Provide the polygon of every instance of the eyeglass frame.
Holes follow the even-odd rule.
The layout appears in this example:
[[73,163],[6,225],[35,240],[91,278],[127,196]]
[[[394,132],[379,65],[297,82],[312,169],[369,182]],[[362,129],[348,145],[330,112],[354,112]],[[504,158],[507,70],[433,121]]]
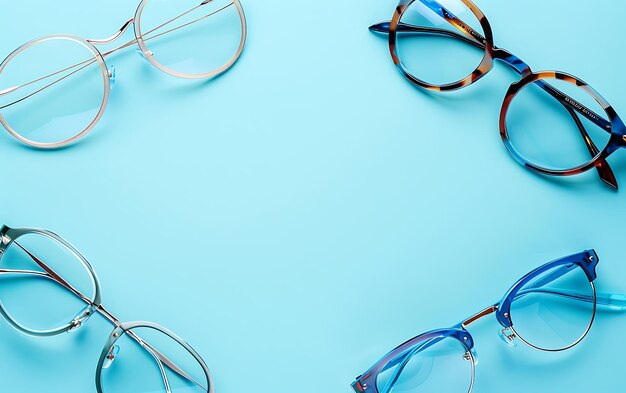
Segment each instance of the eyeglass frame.
[[[618,184],[615,176],[606,159],[617,150],[626,147],[626,126],[613,107],[594,89],[584,81],[568,73],[556,71],[547,71],[533,72],[528,64],[507,50],[494,45],[492,28],[483,12],[470,0],[460,0],[474,15],[480,23],[484,36],[456,16],[435,0],[400,0],[391,21],[374,24],[369,28],[372,32],[388,34],[389,49],[393,61],[400,73],[414,85],[430,91],[446,92],[460,89],[475,83],[493,69],[496,60],[501,61],[520,75],[521,79],[511,85],[507,92],[500,112],[499,125],[501,138],[507,150],[519,164],[543,175],[568,176],[580,174],[595,167],[602,181],[613,189],[618,189]],[[515,149],[511,143],[506,122],[506,114],[512,100],[524,87],[537,82],[540,86],[561,103],[572,115],[574,111],[586,117],[600,127],[611,134],[606,147],[600,151],[586,133],[586,129],[577,124],[592,158],[589,162],[573,168],[560,170],[547,168],[528,161]],[[484,55],[477,68],[467,77],[459,81],[441,85],[430,84],[412,75],[402,62],[397,52],[397,35],[404,27],[400,20],[407,9],[415,2],[420,2],[455,27],[463,34],[443,29],[414,26],[410,26],[430,33],[447,35],[483,49]],[[607,124],[597,124],[602,120],[599,115],[576,100],[554,88],[549,91],[545,86],[552,87],[542,80],[557,79],[583,88],[605,111],[609,120]]]
[[[188,343],[168,329],[155,323],[146,321],[123,322],[102,306],[100,283],[96,273],[89,261],[69,242],[57,234],[48,230],[36,228],[13,228],[3,225],[0,229],[0,263],[7,248],[14,244],[24,251],[44,272],[22,270],[0,269],[0,274],[37,274],[51,279],[65,288],[87,304],[86,308],[64,326],[46,331],[41,331],[29,329],[15,320],[5,308],[0,298],[0,313],[11,326],[23,334],[39,337],[50,337],[73,331],[79,328],[96,313],[101,315],[115,327],[107,339],[100,356],[97,365],[95,380],[97,393],[103,393],[101,374],[104,362],[111,355],[110,351],[118,340],[125,334],[131,338],[154,358],[161,371],[164,384],[169,387],[168,377],[165,373],[165,366],[183,378],[197,385],[208,393],[214,393],[214,387],[212,377],[209,369],[202,357]],[[19,244],[17,240],[24,235],[38,235],[46,237],[66,248],[80,261],[87,270],[94,286],[94,293],[91,299],[77,290],[46,264]],[[180,345],[196,360],[203,370],[207,379],[208,387],[201,385],[155,348],[135,334],[132,330],[138,328],[149,328],[166,335]]]
[[[207,73],[199,74],[187,74],[175,71],[157,62],[153,54],[147,47],[142,36],[151,33],[141,34],[141,16],[145,7],[150,0],[141,0],[133,17],[126,21],[112,37],[101,39],[87,39],[76,35],[66,34],[47,35],[27,42],[10,53],[0,64],[0,75],[13,58],[25,50],[33,46],[52,39],[61,39],[74,41],[90,51],[95,61],[97,62],[103,77],[104,89],[103,99],[95,118],[79,133],[65,140],[56,142],[39,142],[28,139],[12,128],[0,112],[0,124],[14,137],[21,142],[32,147],[42,149],[56,149],[70,145],[82,138],[93,129],[105,112],[110,96],[113,72],[107,65],[105,58],[118,51],[137,44],[141,54],[151,65],[164,72],[173,76],[186,79],[207,79],[216,77],[226,72],[235,64],[242,54],[247,38],[247,20],[240,0],[233,0],[226,6],[212,13],[211,15],[221,11],[232,4],[236,7],[241,23],[241,38],[237,51],[230,60],[220,67]],[[125,33],[132,24],[135,38],[111,50],[101,53],[96,46],[113,43]],[[8,94],[25,85],[20,85],[1,90],[0,95]],[[0,108],[3,109],[20,101],[48,87],[48,85],[34,93]],[[213,0],[203,0],[197,7],[210,4]]]
[[[393,383],[382,391],[378,391],[377,380],[379,374],[401,363],[405,364],[413,356],[412,350],[419,352],[421,344],[426,345],[432,340],[439,341],[446,338],[456,339],[464,348],[466,352],[464,356],[465,360],[471,361],[472,370],[469,391],[471,393],[474,384],[475,374],[476,356],[474,340],[470,332],[466,328],[470,325],[487,316],[495,314],[496,319],[503,328],[501,332],[505,338],[511,341],[517,338],[529,347],[546,352],[560,352],[571,348],[578,344],[587,336],[595,319],[596,310],[598,305],[616,308],[622,311],[626,311],[626,296],[607,293],[597,293],[594,282],[597,278],[596,269],[599,259],[595,250],[591,249],[554,260],[536,268],[524,276],[511,286],[500,301],[490,306],[457,324],[449,328],[432,330],[413,337],[397,347],[388,353],[366,371],[357,377],[351,385],[355,393],[365,393],[373,388],[373,393],[390,393]],[[564,348],[554,350],[541,348],[530,343],[524,339],[515,331],[511,316],[511,305],[517,294],[531,281],[549,271],[554,270],[550,275],[556,276],[549,282],[562,276],[565,272],[559,274],[559,267],[564,268],[573,264],[581,268],[589,280],[593,295],[593,300],[581,293],[558,289],[560,295],[566,296],[571,299],[593,304],[593,313],[589,324],[583,334],[578,340]],[[398,377],[402,370],[393,376]],[[548,283],[543,283],[539,288]]]

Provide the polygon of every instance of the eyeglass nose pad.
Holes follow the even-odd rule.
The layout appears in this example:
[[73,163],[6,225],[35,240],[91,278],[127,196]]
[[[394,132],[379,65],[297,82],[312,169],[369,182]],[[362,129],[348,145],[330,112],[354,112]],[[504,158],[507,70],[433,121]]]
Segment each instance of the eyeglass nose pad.
[[498,334],[501,340],[508,346],[513,348],[517,347],[516,334],[509,328],[505,328],[500,331],[499,332]]
[[120,347],[117,345],[113,345],[109,350],[107,355],[106,356],[102,367],[106,369],[110,367],[115,359],[118,355],[120,351]]
[[474,366],[478,365],[478,356],[477,352],[473,347],[472,349],[467,351],[463,356],[463,359],[467,361],[473,361]]
[[153,56],[153,52],[148,50],[147,50],[145,54],[141,49],[142,48],[136,48],[136,51],[139,56],[145,60],[148,61],[146,57],[146,53],[151,56]]
[[108,74],[110,82],[111,90],[114,86],[116,81],[116,70],[115,66],[112,65],[108,67]]
[[68,331],[69,332],[73,332],[79,329],[83,324],[85,322],[90,318],[93,313],[93,309],[92,306],[87,306],[80,312],[75,316],[70,325],[71,325]]

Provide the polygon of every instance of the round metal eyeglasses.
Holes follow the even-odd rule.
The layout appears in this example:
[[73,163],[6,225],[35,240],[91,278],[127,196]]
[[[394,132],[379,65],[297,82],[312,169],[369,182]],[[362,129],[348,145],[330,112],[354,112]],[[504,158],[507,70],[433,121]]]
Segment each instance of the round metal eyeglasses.
[[[166,73],[180,78],[195,79],[206,79],[218,76],[232,67],[239,58],[246,42],[247,30],[245,15],[240,0],[142,0],[133,16],[113,36],[103,39],[87,39],[73,35],[51,35],[32,40],[17,48],[0,63],[0,122],[10,134],[27,145],[37,148],[59,148],[75,142],[87,134],[102,117],[110,97],[110,91],[116,80],[116,67],[107,64],[107,59],[122,50],[134,46],[138,54],[151,65]],[[134,38],[110,50],[101,51],[96,47],[116,42],[132,26]]]
[[209,370],[205,362],[191,346],[166,328],[151,322],[122,322],[102,305],[99,281],[93,268],[81,253],[68,242],[53,232],[39,229],[14,229],[4,226],[0,230],[0,314],[18,331],[32,336],[47,337],[78,330],[95,314],[99,314],[114,326],[103,348],[97,364],[95,381],[97,393],[153,392],[176,393],[212,393],[214,388]]

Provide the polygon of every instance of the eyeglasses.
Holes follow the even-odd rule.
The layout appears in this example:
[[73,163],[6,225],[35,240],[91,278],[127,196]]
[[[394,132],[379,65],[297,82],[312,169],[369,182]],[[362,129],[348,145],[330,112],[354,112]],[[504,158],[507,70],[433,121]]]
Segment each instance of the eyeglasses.
[[377,393],[405,392],[457,392],[472,391],[477,356],[475,351],[473,338],[465,328],[492,313],[503,328],[499,336],[506,344],[514,346],[518,340],[533,348],[544,351],[560,351],[568,349],[579,343],[588,333],[594,320],[597,305],[621,311],[626,310],[626,295],[597,294],[594,284],[598,259],[595,250],[588,250],[547,263],[524,276],[509,289],[501,300],[469,318],[447,329],[439,329],[424,333],[407,341],[390,352],[355,381],[352,386],[356,393],[372,392]]
[[[103,39],[86,39],[72,35],[50,35],[30,41],[12,52],[0,65],[0,123],[18,140],[30,146],[40,148],[58,148],[76,141],[89,132],[103,115],[116,77],[115,66],[107,66],[105,59],[120,50],[136,45],[138,54],[159,70],[180,78],[197,79],[211,78],[226,72],[242,54],[248,29],[240,0],[142,0],[135,13],[113,36]],[[96,46],[112,43],[119,39],[132,24],[135,38],[113,49],[101,52]]]
[[503,142],[514,159],[527,168],[545,175],[565,176],[579,174],[596,167],[602,181],[615,188],[619,186],[606,159],[615,151],[626,146],[626,127],[610,104],[594,89],[577,77],[566,73],[554,71],[532,72],[530,67],[515,55],[494,45],[491,27],[484,14],[469,0],[400,0],[392,20],[371,26],[370,31],[388,34],[391,56],[399,71],[414,85],[433,91],[448,91],[460,89],[476,82],[493,68],[494,60],[500,61],[520,75],[521,79],[509,87],[500,114],[500,131]]
[[68,242],[56,234],[49,231],[37,229],[13,229],[3,226],[0,231],[0,313],[16,330],[29,335],[46,337],[77,330],[96,312],[115,326],[103,348],[96,368],[96,388],[98,393],[147,392],[213,392],[213,385],[207,365],[193,348],[169,330],[150,322],[139,322],[123,323],[106,309],[101,303],[100,285],[95,272],[83,255]]

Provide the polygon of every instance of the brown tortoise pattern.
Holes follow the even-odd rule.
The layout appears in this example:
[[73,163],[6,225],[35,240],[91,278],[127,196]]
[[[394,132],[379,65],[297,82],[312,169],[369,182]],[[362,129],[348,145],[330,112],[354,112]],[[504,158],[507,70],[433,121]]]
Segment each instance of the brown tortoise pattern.
[[[510,87],[505,97],[500,116],[500,133],[504,144],[515,160],[527,168],[544,175],[567,176],[579,174],[595,168],[603,181],[617,190],[618,186],[615,176],[606,159],[615,151],[626,146],[626,127],[615,111],[599,93],[577,77],[563,72],[551,71],[533,72],[528,64],[505,49],[495,46],[491,27],[485,15],[471,0],[458,0],[472,12],[479,23],[484,35],[478,32],[435,0],[400,0],[391,21],[378,23],[370,27],[371,31],[388,35],[390,55],[399,72],[414,85],[432,91],[443,92],[457,90],[473,84],[487,74],[493,67],[496,60],[503,63],[518,73],[521,79]],[[533,83],[539,86],[563,105],[573,118],[583,138],[591,158],[588,162],[573,168],[563,169],[551,169],[527,160],[512,146],[506,120],[506,115],[512,101],[523,88]],[[429,83],[413,75],[401,61],[397,48],[398,35],[405,32],[444,35],[464,42],[483,50],[482,61],[468,77],[456,82],[438,85]],[[402,22],[402,17],[410,6],[416,2],[421,3],[453,27],[453,30],[432,27],[418,26]],[[605,110],[607,120],[576,100],[546,82],[555,79],[570,83],[583,89]],[[607,145],[602,149],[597,147],[580,121],[578,115],[583,116],[610,134]]]

